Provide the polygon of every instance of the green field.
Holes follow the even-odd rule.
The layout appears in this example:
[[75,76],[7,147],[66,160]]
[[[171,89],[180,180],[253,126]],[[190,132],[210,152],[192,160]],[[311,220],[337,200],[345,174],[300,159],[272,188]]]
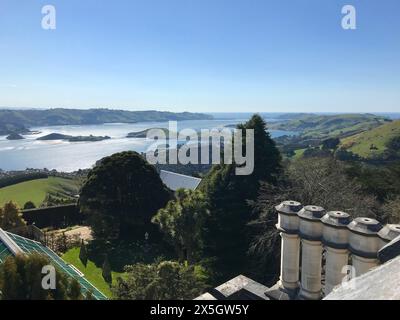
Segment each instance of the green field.
[[295,153],[294,158],[297,159],[301,158],[303,155],[306,149],[299,149],[295,150]]
[[17,203],[22,208],[27,201],[32,201],[37,206],[41,205],[47,194],[56,195],[54,196],[62,198],[64,197],[68,198],[72,194],[77,194],[79,189],[79,183],[74,180],[56,177],[49,177],[49,178],[33,180],[16,184],[8,187],[0,188],[0,206],[11,200]]
[[[109,286],[105,280],[103,279],[101,267],[97,267],[94,262],[88,260],[87,266],[85,267],[79,258],[80,248],[72,248],[65,253],[62,257],[64,261],[75,266],[77,268],[84,274],[85,278],[101,291],[105,295],[110,298],[111,296],[111,291]],[[113,284],[116,283],[116,279],[124,274],[112,271]]]
[[[358,155],[365,158],[370,158],[370,157],[382,154],[386,149],[386,145],[393,137],[400,136],[400,120],[388,123],[371,130],[363,132],[359,134],[346,138],[341,141],[341,147]],[[371,150],[371,145],[375,146],[377,150]]]

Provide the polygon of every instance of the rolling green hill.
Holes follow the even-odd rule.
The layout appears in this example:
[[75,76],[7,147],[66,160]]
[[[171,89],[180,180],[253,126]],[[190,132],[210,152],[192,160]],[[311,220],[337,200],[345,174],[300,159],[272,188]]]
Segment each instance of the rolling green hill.
[[352,135],[375,128],[385,123],[392,122],[389,119],[371,114],[350,114],[328,115],[321,115],[309,114],[307,115],[300,115],[294,119],[284,122],[271,123],[268,128],[272,129],[290,131],[298,131],[304,136],[310,136],[318,138],[335,137],[343,137]]
[[27,201],[32,201],[37,207],[41,204],[48,193],[55,197],[62,198],[69,198],[73,195],[78,193],[79,187],[79,183],[74,180],[56,177],[49,177],[49,178],[33,180],[20,183],[6,187],[0,189],[0,206],[3,206],[7,202],[11,200],[17,203],[22,208]]
[[400,120],[385,124],[378,127],[355,135],[342,139],[341,143],[341,147],[358,155],[365,158],[370,158],[370,157],[382,154],[386,149],[386,145],[393,137],[400,136]]

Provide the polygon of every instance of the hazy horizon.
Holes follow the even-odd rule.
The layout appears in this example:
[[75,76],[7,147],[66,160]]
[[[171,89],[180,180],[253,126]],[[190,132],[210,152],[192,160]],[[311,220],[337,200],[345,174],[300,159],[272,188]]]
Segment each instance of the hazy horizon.
[[400,111],[389,112],[383,111],[365,111],[355,112],[349,111],[345,112],[331,111],[322,112],[318,111],[309,111],[309,112],[298,110],[300,111],[240,111],[236,112],[228,111],[207,111],[191,110],[173,111],[167,108],[159,108],[161,109],[153,108],[139,108],[135,109],[131,108],[120,108],[116,107],[112,108],[106,107],[89,107],[85,108],[77,107],[6,107],[0,106],[0,110],[44,110],[56,109],[79,110],[102,110],[100,109],[119,111],[147,111],[168,112],[179,113],[188,112],[193,113],[216,114],[253,114],[257,113],[264,114],[299,114],[303,113],[308,114],[366,114],[400,114]]

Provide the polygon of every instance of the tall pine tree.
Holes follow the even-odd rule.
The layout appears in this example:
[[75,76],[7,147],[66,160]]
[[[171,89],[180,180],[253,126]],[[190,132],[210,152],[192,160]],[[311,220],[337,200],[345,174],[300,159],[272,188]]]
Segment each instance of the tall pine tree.
[[88,255],[86,245],[84,242],[83,238],[81,241],[81,243],[79,257],[80,260],[85,267],[87,266],[88,259]]
[[11,229],[20,227],[25,225],[27,223],[23,220],[21,212],[17,205],[14,202],[10,201],[4,205],[3,210],[0,210],[0,227],[6,230],[11,230]]
[[247,232],[247,223],[252,220],[252,209],[248,203],[249,200],[256,200],[261,180],[274,184],[282,171],[280,153],[267,130],[266,122],[258,115],[254,115],[247,123],[238,126],[239,129],[254,129],[254,172],[250,175],[244,176],[236,175],[236,164],[225,164],[214,166],[206,178],[202,186],[210,206],[210,216],[206,222],[205,251],[211,260],[216,282],[225,281],[246,271],[246,256],[250,241],[250,237]]
[[108,257],[108,255],[105,255],[105,259],[103,264],[102,267],[102,275],[105,281],[111,285],[112,283],[112,273],[110,263]]

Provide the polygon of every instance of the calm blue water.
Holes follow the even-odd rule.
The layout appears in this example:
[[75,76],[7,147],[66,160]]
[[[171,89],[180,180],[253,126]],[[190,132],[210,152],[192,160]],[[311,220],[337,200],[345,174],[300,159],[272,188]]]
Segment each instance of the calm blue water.
[[[168,128],[168,122],[145,122],[147,123],[125,124],[112,124],[77,126],[59,126],[30,128],[41,132],[40,134],[32,135],[26,135],[24,140],[12,141],[8,141],[5,136],[0,136],[0,168],[4,170],[23,170],[27,168],[45,168],[68,172],[91,167],[98,160],[113,153],[130,150],[141,152],[145,152],[154,141],[143,139],[125,138],[129,132],[136,132],[155,127],[160,128]],[[220,128],[231,124],[235,124],[246,121],[248,117],[242,114],[238,116],[220,120],[182,121],[178,123],[178,130],[189,128],[196,130],[205,129]],[[97,142],[86,142],[72,143],[64,141],[36,141],[37,138],[51,133],[60,133],[74,136],[83,135],[109,136],[113,139]],[[280,131],[271,131],[273,138],[287,134],[296,134]]]
[[[91,167],[97,160],[114,153],[129,150],[145,152],[153,142],[145,139],[129,139],[125,136],[130,132],[136,132],[151,128],[168,128],[168,122],[144,122],[133,124],[112,124],[77,126],[59,126],[32,128],[30,129],[42,132],[36,135],[27,135],[24,140],[14,141],[8,141],[5,136],[0,136],[0,169],[7,170],[23,170],[27,168],[45,168],[68,172]],[[182,121],[178,123],[178,130],[189,128],[196,130],[218,128],[248,120],[252,113],[212,113],[216,120],[204,120]],[[52,133],[60,133],[74,136],[83,135],[109,136],[113,139],[97,142],[86,142],[72,143],[64,141],[36,141],[38,137],[46,135]],[[268,122],[276,121],[282,113],[261,113]],[[295,132],[271,131],[272,137],[278,137],[286,134],[291,135],[297,134]],[[386,113],[381,115],[394,119],[400,119],[400,113]]]

